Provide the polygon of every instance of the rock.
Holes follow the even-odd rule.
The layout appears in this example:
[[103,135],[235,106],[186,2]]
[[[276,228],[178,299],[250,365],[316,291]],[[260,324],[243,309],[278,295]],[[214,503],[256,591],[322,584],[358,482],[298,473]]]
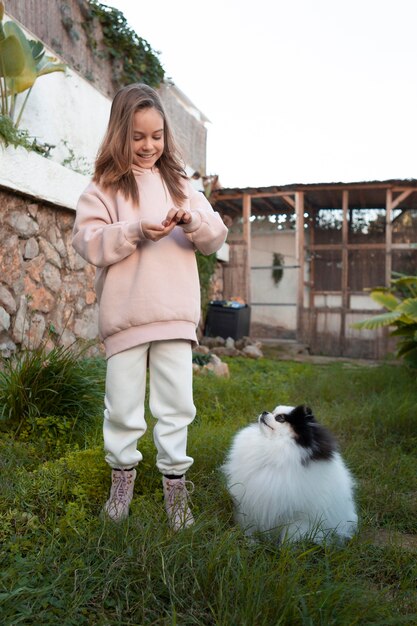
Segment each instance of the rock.
[[212,348],[212,353],[216,355],[233,357],[237,356],[241,356],[242,354],[240,351],[235,348],[217,347]]
[[42,341],[46,325],[45,319],[40,313],[35,313],[30,321],[28,332],[25,334],[25,338],[23,344],[26,347],[30,349],[34,349],[38,348]]
[[98,329],[98,308],[94,306],[85,309],[80,317],[77,318],[74,323],[74,332],[76,336],[85,339],[94,339],[97,337]]
[[2,282],[13,288],[15,287],[22,275],[22,265],[23,261],[20,253],[18,236],[14,235],[5,237],[1,242],[0,251],[0,274]]
[[40,238],[39,242],[40,248],[44,255],[46,260],[53,265],[58,268],[62,268],[62,263],[61,258],[54,246],[50,244],[46,239]]
[[228,348],[235,348],[235,341],[232,337],[228,337],[225,342],[225,347]]
[[39,246],[35,238],[31,236],[31,238],[27,240],[24,251],[24,255],[23,256],[25,260],[29,260],[35,258],[39,253]]
[[202,367],[202,373],[212,372],[215,375],[219,377],[224,377],[229,378],[230,374],[228,366],[226,363],[221,362],[218,364],[211,362]]
[[197,354],[207,354],[209,353],[209,349],[207,346],[201,345],[199,345],[193,348],[193,352]]
[[8,331],[10,327],[10,316],[8,312],[1,306],[0,307],[0,332],[4,330]]
[[11,356],[16,350],[17,346],[16,345],[13,341],[8,338],[5,338],[0,340],[0,352],[1,356],[7,358]]
[[242,353],[246,356],[250,358],[257,359],[263,357],[263,353],[261,351],[257,346],[253,345],[249,345],[245,347],[244,347],[242,351]]
[[43,271],[45,264],[45,255],[41,254],[26,263],[26,271],[28,276],[33,280],[38,283],[42,282],[41,274]]
[[26,296],[22,295],[19,302],[19,308],[15,319],[12,336],[14,340],[18,343],[22,343],[24,335],[26,331],[27,327],[27,301]]
[[46,289],[42,286],[39,286],[32,282],[27,275],[24,280],[25,292],[28,298],[29,305],[32,310],[40,311],[45,313],[49,312],[53,309],[55,302],[54,296]]
[[10,314],[14,314],[16,311],[16,304],[13,296],[10,292],[5,286],[0,284],[0,305],[4,307],[6,311]]
[[200,343],[210,348],[224,346],[225,344],[225,339],[219,336],[217,337],[209,337],[203,336]]
[[42,274],[45,284],[51,291],[56,293],[60,291],[62,283],[61,276],[59,269],[55,266],[50,263],[46,263]]
[[38,233],[39,227],[37,223],[33,218],[19,210],[11,211],[6,217],[6,221],[13,229],[16,232],[20,235],[25,238],[29,238]]

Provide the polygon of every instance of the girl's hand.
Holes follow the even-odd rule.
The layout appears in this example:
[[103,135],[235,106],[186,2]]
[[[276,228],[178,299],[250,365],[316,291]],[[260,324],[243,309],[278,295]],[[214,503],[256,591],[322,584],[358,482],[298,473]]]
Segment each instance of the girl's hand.
[[172,222],[169,226],[165,226],[162,224],[154,224],[150,222],[143,220],[141,223],[142,231],[145,238],[150,240],[156,242],[169,234],[173,229],[176,225],[176,222]]
[[162,224],[164,227],[168,227],[172,224],[177,225],[181,225],[190,223],[192,218],[191,213],[183,209],[172,208],[167,214],[165,220],[163,220]]

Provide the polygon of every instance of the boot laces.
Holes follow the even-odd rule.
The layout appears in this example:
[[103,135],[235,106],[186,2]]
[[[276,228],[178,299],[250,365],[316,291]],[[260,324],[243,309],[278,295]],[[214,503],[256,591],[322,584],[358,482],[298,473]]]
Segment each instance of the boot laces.
[[131,476],[129,472],[125,472],[123,469],[114,474],[113,483],[115,487],[114,492],[114,499],[119,501],[123,503],[127,503],[129,486],[131,482]]

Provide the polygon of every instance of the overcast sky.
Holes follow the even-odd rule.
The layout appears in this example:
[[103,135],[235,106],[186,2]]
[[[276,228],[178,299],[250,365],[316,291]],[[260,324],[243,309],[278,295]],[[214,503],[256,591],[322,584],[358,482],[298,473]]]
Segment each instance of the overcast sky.
[[263,186],[312,182],[343,182],[417,177],[417,0],[205,0],[101,0],[123,12],[130,26],[156,50],[166,73],[209,119],[207,174],[219,174],[223,187]]

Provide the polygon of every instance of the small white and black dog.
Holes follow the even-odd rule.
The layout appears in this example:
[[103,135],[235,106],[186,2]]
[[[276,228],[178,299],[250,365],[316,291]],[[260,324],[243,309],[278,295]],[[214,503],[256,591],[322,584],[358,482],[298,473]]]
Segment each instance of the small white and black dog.
[[295,541],[305,538],[321,543],[328,538],[349,539],[357,528],[357,517],[353,495],[354,481],[340,454],[334,437],[326,428],[317,422],[310,408],[301,405],[296,407],[278,406],[271,412],[263,412],[256,423],[244,428],[236,434],[226,461],[221,468],[226,478],[227,486],[235,505],[235,518],[248,535],[255,533],[265,533],[282,541]]

